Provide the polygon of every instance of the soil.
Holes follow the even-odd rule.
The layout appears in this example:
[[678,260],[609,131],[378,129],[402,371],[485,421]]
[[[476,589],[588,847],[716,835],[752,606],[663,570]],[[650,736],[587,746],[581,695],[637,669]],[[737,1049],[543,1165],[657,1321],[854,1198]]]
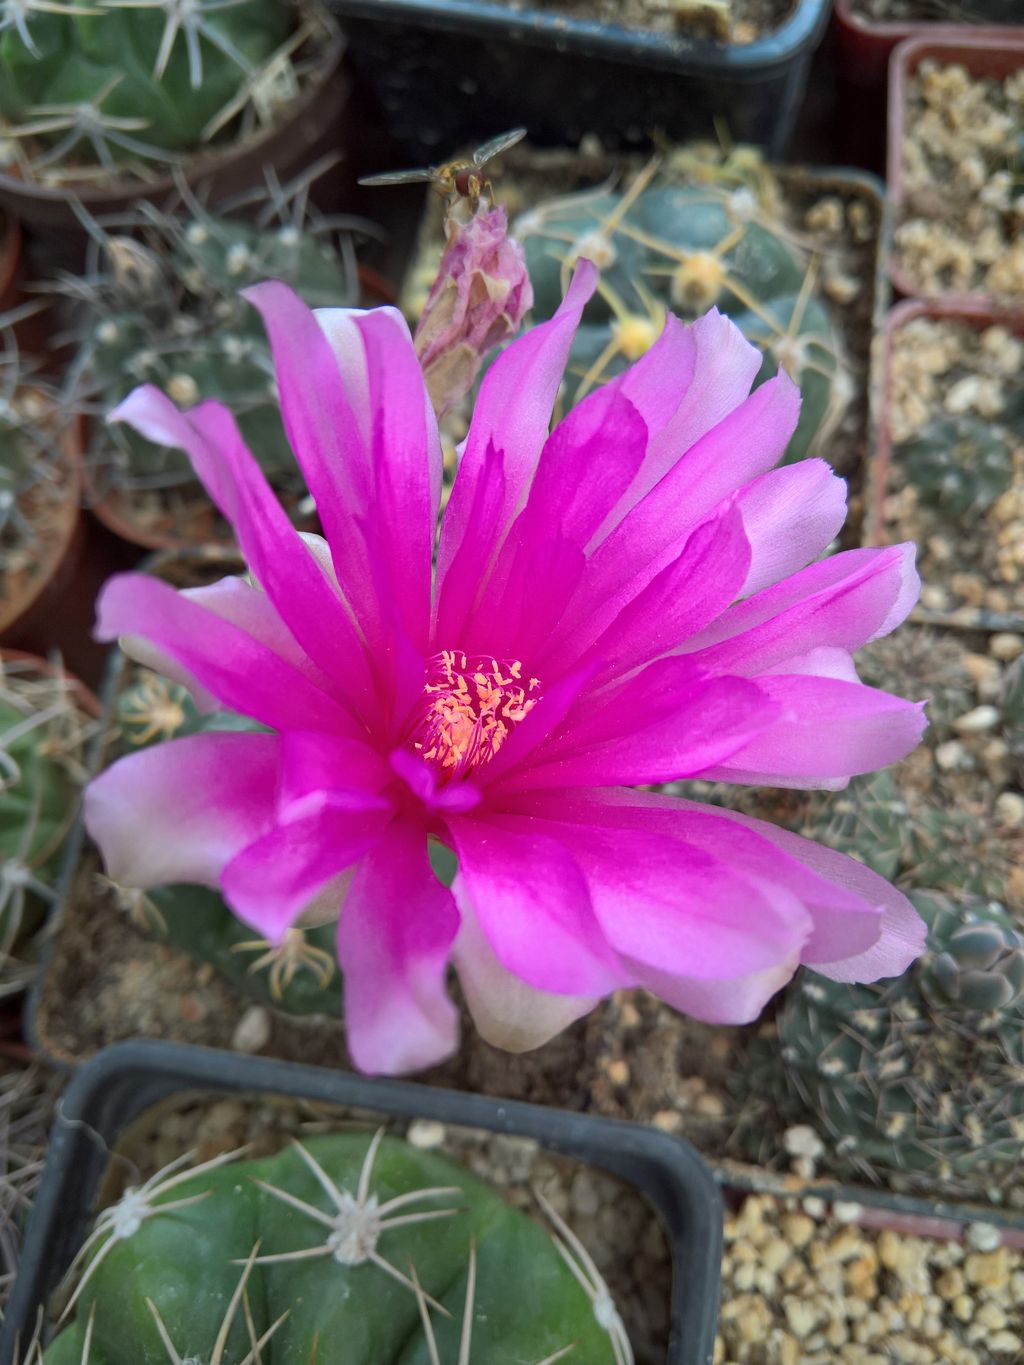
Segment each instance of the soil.
[[[918,546],[918,561],[925,584],[921,598],[922,611],[971,621],[973,613],[989,613],[1024,622],[1024,342],[1002,325],[978,327],[954,318],[918,317],[893,332],[889,370],[889,429],[893,447],[882,514],[886,535],[891,542],[914,540]],[[1011,484],[988,505],[975,510],[943,509],[912,485],[907,465],[908,447],[930,422],[954,417],[973,419],[982,435],[1004,433],[1006,459],[1012,466]],[[962,473],[981,501],[987,490],[971,469],[978,452],[966,449]]]
[[795,9],[795,0],[505,0],[510,10],[553,9],[569,18],[600,22],[626,28],[671,35],[685,35],[727,42],[738,45],[750,43],[778,28]]
[[1024,69],[1004,79],[975,78],[960,64],[943,65],[926,58],[908,79],[903,114],[902,188],[894,237],[896,262],[918,294],[975,293],[990,295],[1006,307],[1024,296]]
[[[510,1204],[543,1221],[533,1191],[539,1188],[582,1241],[606,1280],[625,1323],[638,1365],[663,1365],[667,1346],[672,1263],[661,1222],[642,1196],[629,1185],[588,1165],[547,1152],[533,1140],[420,1120],[407,1123],[391,1120],[387,1130],[419,1147],[442,1151],[491,1185]],[[143,1182],[187,1150],[196,1150],[196,1163],[249,1144],[251,1158],[273,1155],[293,1139],[355,1128],[373,1132],[381,1120],[365,1111],[334,1109],[259,1096],[178,1096],[145,1112],[117,1142],[101,1193],[100,1208],[114,1202],[128,1185]]]
[[[1024,1252],[1000,1244],[997,1230],[980,1226],[969,1229],[966,1245],[950,1237],[899,1235],[892,1226],[864,1226],[865,1216],[880,1212],[838,1202],[829,1208],[818,1198],[779,1200],[762,1194],[746,1197],[726,1220],[723,1266],[723,1303],[714,1365],[912,1365],[1013,1365],[1024,1348]],[[884,1222],[899,1224],[899,1217],[883,1213]]]
[[[723,156],[714,146],[699,144],[667,153],[660,173],[668,183],[718,186],[723,193],[752,189],[759,201],[759,221],[773,222],[799,248],[820,262],[820,295],[828,310],[847,376],[848,402],[822,453],[850,485],[850,513],[844,534],[849,545],[858,544],[862,514],[862,473],[873,436],[870,406],[871,343],[879,310],[883,198],[869,178],[799,167],[768,167],[755,156]],[[488,164],[497,202],[506,207],[510,221],[545,200],[621,179],[626,183],[648,160],[638,155],[610,155],[584,141],[578,155],[519,147]],[[402,307],[412,322],[416,322],[437,269],[443,245],[443,207],[433,195],[422,223],[418,246],[403,286]],[[444,437],[450,477],[454,474],[454,447],[465,434],[470,409],[468,403],[445,418]]]

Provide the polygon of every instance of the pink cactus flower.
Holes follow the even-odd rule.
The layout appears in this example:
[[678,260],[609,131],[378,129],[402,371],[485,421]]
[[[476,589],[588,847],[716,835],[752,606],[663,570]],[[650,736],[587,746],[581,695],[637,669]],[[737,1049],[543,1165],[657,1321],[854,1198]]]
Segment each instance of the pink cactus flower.
[[439,418],[469,392],[485,359],[495,348],[515,335],[534,300],[522,246],[508,236],[505,209],[480,203],[467,220],[453,212],[447,219],[448,242],[413,340],[434,408]]
[[[114,881],[138,888],[183,881],[219,887],[238,918],[276,940],[315,903],[335,907],[350,1055],[365,1072],[397,1073],[436,1064],[457,1046],[457,1013],[445,985],[451,962],[481,1034],[511,1050],[538,1046],[615,989],[643,985],[680,1010],[717,1024],[750,1022],[801,963],[835,980],[868,981],[902,972],[923,948],[924,927],[905,897],[861,864],[766,823],[633,788],[690,778],[825,789],[900,758],[919,741],[922,707],[860,684],[850,654],[902,621],[919,591],[911,545],[847,551],[819,560],[845,518],[845,486],[820,459],[774,469],[798,420],[799,392],[783,374],[750,393],[761,357],[716,311],[688,327],[671,317],[648,355],[548,429],[570,345],[597,274],[583,261],[557,314],[512,344],[485,375],[435,553],[442,468],[437,430],[410,336],[395,312],[309,311],[284,285],[269,282],[247,292],[269,329],[287,433],[318,510],[326,539],[302,537],[292,528],[226,408],[208,401],[183,414],[155,388],[138,388],[114,414],[157,442],[182,448],[236,534],[252,575],[185,592],[135,573],[112,578],[99,601],[99,638],[144,637],[169,673],[189,680],[199,700],[255,718],[268,733],[203,733],[124,757],[89,787],[86,820]],[[428,840],[454,850],[459,868],[450,889],[431,871]]]

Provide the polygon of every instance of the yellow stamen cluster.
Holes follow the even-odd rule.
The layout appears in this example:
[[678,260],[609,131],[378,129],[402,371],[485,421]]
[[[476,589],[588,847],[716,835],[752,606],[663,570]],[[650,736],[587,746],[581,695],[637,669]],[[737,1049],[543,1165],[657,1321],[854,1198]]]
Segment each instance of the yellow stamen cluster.
[[493,759],[515,727],[536,705],[540,683],[535,677],[524,681],[522,662],[468,656],[460,651],[444,651],[430,660],[430,672],[424,690],[424,707],[413,744],[423,758],[439,767],[445,777],[461,776]]

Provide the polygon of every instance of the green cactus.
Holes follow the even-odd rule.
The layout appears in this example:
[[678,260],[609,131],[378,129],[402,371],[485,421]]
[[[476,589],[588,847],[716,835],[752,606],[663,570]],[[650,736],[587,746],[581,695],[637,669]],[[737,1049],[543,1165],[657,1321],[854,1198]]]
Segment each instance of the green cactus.
[[572,403],[638,358],[657,338],[666,309],[692,319],[715,305],[727,313],[766,356],[756,384],[763,383],[783,367],[803,392],[802,418],[785,456],[790,462],[812,453],[827,455],[825,442],[846,409],[853,386],[826,306],[816,294],[817,268],[758,195],[744,183],[730,190],[716,185],[676,184],[652,163],[622,194],[602,187],[542,203],[517,218],[512,231],[523,244],[535,293],[536,316],[548,318],[557,307],[576,259],[587,256],[603,271],[598,294],[588,307],[570,358],[570,372],[579,380]]
[[[88,412],[108,412],[137,384],[154,383],[185,407],[211,397],[224,402],[236,416],[243,435],[269,477],[297,499],[306,494],[281,422],[270,348],[257,312],[239,297],[239,291],[260,280],[275,278],[291,284],[310,306],[346,306],[355,301],[357,286],[347,246],[337,250],[327,237],[332,227],[301,209],[310,176],[283,192],[268,187],[262,227],[209,214],[194,200],[188,201],[189,215],[165,215],[149,209],[136,226],[139,236],[109,235],[96,223],[90,224],[104,261],[94,284],[84,286],[88,310],[76,364],[79,404]],[[167,489],[195,483],[191,465],[184,453],[156,445],[128,428],[94,423],[88,459],[98,488]]]
[[915,1179],[937,1179],[955,1188],[998,1187],[1016,1178],[1024,1139],[1024,1091],[1018,1082],[1024,1058],[1024,945],[1005,912],[995,903],[919,893],[912,898],[929,925],[928,951],[913,969],[900,978],[870,986],[841,984],[804,972],[788,994],[777,1021],[788,1082],[835,1138],[837,1155],[864,1171],[904,1172]]
[[67,1324],[43,1356],[47,1365],[161,1365],[189,1360],[215,1365],[339,1360],[343,1349],[346,1365],[437,1365],[437,1361],[507,1365],[550,1365],[566,1357],[593,1365],[631,1360],[624,1329],[606,1288],[560,1218],[554,1237],[452,1161],[380,1133],[320,1136],[261,1160],[238,1162],[229,1153],[188,1171],[180,1159],[103,1211],[72,1269],[77,1279],[61,1321]]
[[32,940],[56,897],[64,845],[77,809],[79,791],[85,776],[84,747],[93,725],[80,709],[69,681],[60,674],[48,676],[29,663],[7,661],[0,669],[0,998],[23,988],[32,977],[34,952]]
[[881,771],[852,779],[845,791],[814,794],[808,798],[797,832],[829,847],[853,856],[887,879],[893,879],[900,871],[903,859],[908,808],[890,770]]
[[[325,1014],[335,1018],[341,1007],[341,979],[337,964],[334,922],[294,926],[277,945],[260,939],[234,916],[217,890],[193,885],[171,885],[146,891],[118,886],[104,878],[98,888],[139,930],[216,968],[240,993],[290,1014]],[[261,730],[260,724],[230,712],[200,713],[185,688],[145,669],[117,696],[114,718],[117,737],[109,756],[111,760],[155,743],[214,730]]]
[[922,502],[956,519],[975,520],[980,518],[1011,485],[1013,477],[1013,445],[1005,429],[974,417],[964,416],[953,418],[940,417],[929,422],[915,438],[896,447],[895,458],[907,481],[916,491]]
[[87,173],[91,162],[110,175],[118,172],[118,163],[173,160],[173,153],[198,147],[208,126],[283,44],[293,25],[289,7],[278,0],[71,0],[51,5],[22,0],[5,7],[15,12],[0,31],[0,115],[11,124],[5,135],[46,149],[26,160],[30,173],[39,177]]

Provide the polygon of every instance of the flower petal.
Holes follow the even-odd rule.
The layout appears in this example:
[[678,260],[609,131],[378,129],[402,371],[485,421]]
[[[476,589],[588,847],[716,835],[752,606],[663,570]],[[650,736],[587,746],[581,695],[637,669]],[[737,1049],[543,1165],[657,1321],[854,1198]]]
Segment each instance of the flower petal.
[[445,989],[447,962],[460,924],[452,893],[438,882],[430,866],[423,828],[397,818],[357,869],[338,923],[338,958],[344,977],[345,1013],[349,1052],[357,1068],[369,1074],[395,1074],[433,1066],[451,1053],[457,1042],[459,1016]]
[[126,421],[156,443],[176,446],[186,452],[210,496],[235,529],[245,560],[304,652],[356,702],[366,702],[371,684],[362,644],[339,594],[284,513],[256,460],[245,445],[232,414],[218,402],[205,402],[184,414],[159,390],[146,386],[135,390],[111,415],[111,421]]
[[350,712],[259,639],[157,579],[141,574],[120,574],[106,581],[97,603],[96,638],[112,641],[123,635],[142,635],[154,642],[162,654],[168,655],[226,708],[252,717],[276,730],[317,728],[346,733],[356,725]]
[[752,552],[750,568],[740,596],[749,596],[803,568],[822,554],[843,525],[846,515],[846,485],[823,460],[808,459],[764,473],[741,490],[737,503]]
[[379,796],[392,781],[392,774],[385,760],[365,740],[323,732],[290,729],[280,735],[280,767],[278,801],[279,818],[284,821],[293,816],[297,807],[312,795],[362,790],[372,797]]
[[122,758],[90,783],[83,796],[83,816],[88,833],[100,848],[108,876],[120,886],[144,888],[186,881],[215,887],[224,866],[245,846],[265,833],[273,824],[279,742],[273,735],[212,732],[168,741]]
[[813,788],[825,781],[873,771],[898,761],[917,745],[927,724],[922,703],[913,703],[861,684],[827,678],[771,674],[757,679],[760,689],[780,704],[780,718],[720,764],[704,773],[706,780],[762,785]]
[[451,817],[446,821],[458,857],[460,898],[471,902],[475,915],[501,966],[537,989],[570,995],[599,996],[630,982],[606,942],[594,914],[583,875],[565,846],[524,820],[497,816],[488,819]]
[[572,996],[537,990],[502,966],[478,921],[465,887],[457,880],[452,889],[462,920],[453,955],[463,995],[480,1036],[493,1046],[516,1054],[540,1047],[594,1007],[598,998]]
[[[528,487],[549,428],[553,406],[583,308],[596,287],[597,271],[588,261],[580,261],[564,300],[552,318],[513,342],[490,367],[481,385],[457,475],[443,521],[438,552],[436,638],[452,641],[460,639],[472,598],[466,590],[476,591]],[[478,499],[478,484],[493,458],[492,451],[500,452],[503,468],[501,501],[492,520],[483,525],[471,514]],[[450,571],[457,554],[460,561],[459,574],[452,580]]]
[[291,817],[245,847],[224,869],[221,880],[223,894],[234,912],[271,941],[277,941],[326,885],[359,860],[380,837],[387,821],[388,803],[355,789],[346,793],[314,794],[292,809]]

